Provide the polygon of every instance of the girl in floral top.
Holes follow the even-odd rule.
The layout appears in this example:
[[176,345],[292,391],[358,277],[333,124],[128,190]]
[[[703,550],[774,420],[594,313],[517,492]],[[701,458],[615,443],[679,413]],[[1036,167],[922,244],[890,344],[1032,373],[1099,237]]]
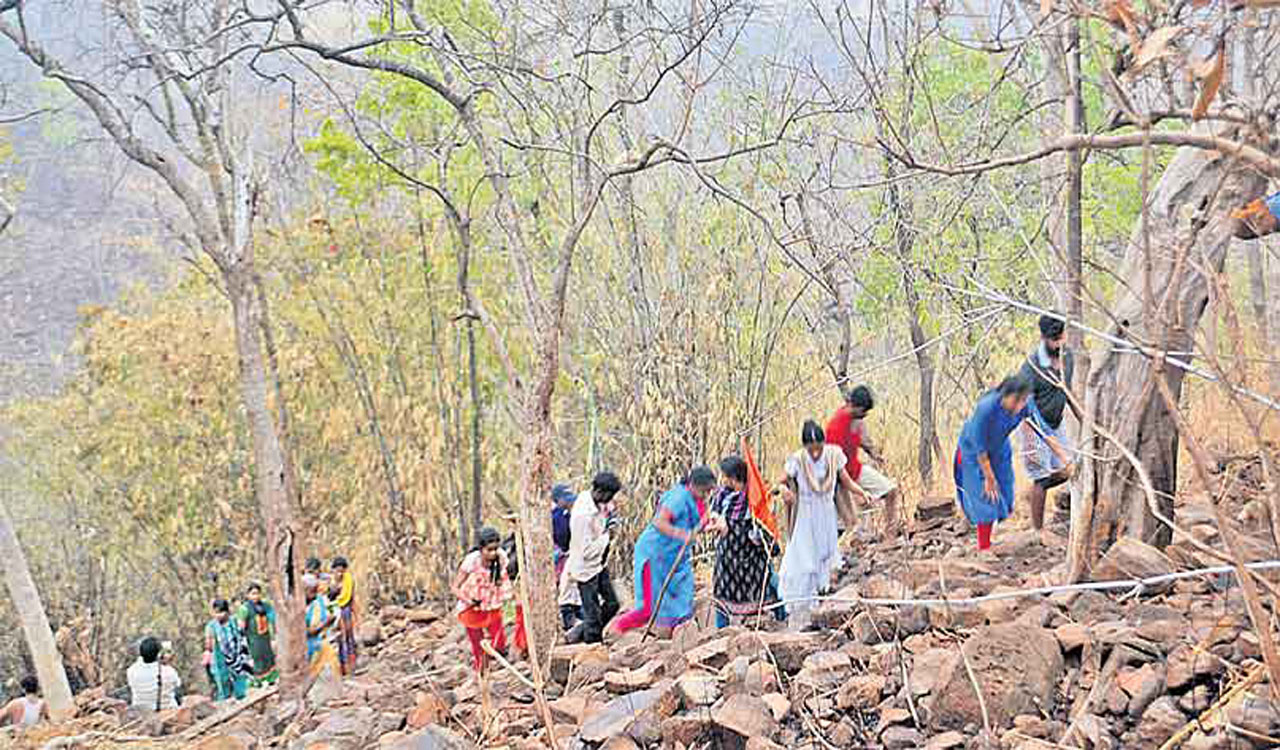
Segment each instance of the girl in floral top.
[[483,671],[487,661],[481,644],[487,636],[495,651],[506,653],[506,635],[503,620],[503,606],[511,596],[511,585],[507,570],[506,554],[501,550],[501,540],[497,531],[491,527],[484,527],[479,531],[476,548],[465,557],[452,584],[452,590],[458,600],[457,610],[459,621],[465,626],[471,646],[476,671]]

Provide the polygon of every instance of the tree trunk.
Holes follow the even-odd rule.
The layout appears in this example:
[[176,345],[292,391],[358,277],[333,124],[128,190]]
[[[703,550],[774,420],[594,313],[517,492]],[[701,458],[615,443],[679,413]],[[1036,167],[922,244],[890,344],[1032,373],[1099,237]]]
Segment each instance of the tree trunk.
[[241,395],[248,419],[254,457],[256,493],[266,531],[265,566],[280,619],[278,653],[282,685],[301,688],[305,672],[305,596],[300,585],[301,563],[305,534],[297,519],[293,499],[288,490],[284,448],[270,406],[268,379],[260,330],[260,312],[252,278],[252,266],[244,261],[226,276],[228,293],[232,303],[235,341],[238,355]]
[[[1067,315],[1070,320],[1081,321],[1083,312],[1082,202],[1083,152],[1078,149],[1066,152],[1067,182],[1065,200],[1065,244],[1068,276],[1065,298]],[[1065,49],[1067,82],[1065,113],[1065,123],[1069,134],[1086,133],[1083,100],[1081,93],[1081,59],[1080,20],[1073,17],[1068,24]],[[1083,333],[1078,327],[1068,327],[1067,346],[1075,352],[1083,349]],[[1075,385],[1084,383],[1084,375],[1076,370]]]
[[[935,367],[932,354],[926,345],[927,340],[921,321],[921,301],[915,286],[913,253],[915,237],[913,207],[909,195],[904,197],[896,179],[897,173],[893,160],[886,160],[886,172],[888,201],[893,214],[894,247],[903,271],[903,289],[910,339],[915,355],[919,379],[918,408],[919,430],[917,452],[918,469],[925,488],[932,487],[934,448],[938,442],[934,401],[934,387]],[[908,121],[899,126],[904,139],[909,140],[912,134]]]
[[[1067,282],[1062,296],[1067,317],[1071,321],[1083,323],[1083,229],[1082,216],[1083,152],[1071,151],[1064,156],[1067,175],[1066,191],[1061,212],[1064,218],[1060,247],[1065,247]],[[1064,104],[1063,119],[1066,133],[1072,135],[1087,132],[1082,87],[1080,21],[1074,16],[1068,20],[1063,39]],[[1078,478],[1070,484],[1070,516],[1069,537],[1084,540],[1093,518],[1092,496],[1084,489],[1092,485]],[[1066,347],[1076,355],[1072,381],[1064,384],[1072,394],[1083,394],[1088,380],[1092,361],[1080,328],[1068,326]],[[1069,575],[1073,582],[1081,579],[1088,557],[1087,550],[1069,545],[1067,557]],[[1080,424],[1079,444],[1086,445],[1093,437],[1093,424]],[[1093,476],[1094,466],[1082,474],[1087,478]]]
[[74,709],[71,691],[60,654],[37,589],[31,576],[24,553],[17,538],[6,505],[0,501],[0,558],[2,558],[8,590],[22,626],[26,642],[34,664],[44,697],[48,702],[51,714],[56,719],[69,718]]
[[[932,487],[934,446],[938,442],[934,406],[934,384],[935,368],[932,355],[925,345],[926,338],[919,320],[917,301],[912,307],[909,322],[910,338],[916,353],[919,381],[918,418],[920,424],[918,446],[918,467],[923,484],[927,488]],[[909,296],[914,297],[914,292]]]
[[[559,632],[558,609],[558,587],[554,569],[550,515],[546,510],[545,498],[549,495],[554,454],[554,427],[551,416],[552,398],[559,371],[560,325],[543,332],[538,351],[535,387],[529,395],[525,410],[526,420],[523,453],[525,473],[522,484],[524,495],[519,505],[524,544],[521,572],[529,598],[530,611],[525,611],[525,622],[531,653],[545,657]],[[545,668],[548,662],[542,657],[541,666]]]
[[[1194,346],[1194,333],[1208,300],[1208,280],[1202,272],[1221,273],[1232,236],[1230,211],[1264,191],[1267,179],[1256,171],[1242,168],[1228,157],[1201,149],[1183,148],[1178,151],[1148,198],[1147,238],[1140,226],[1130,240],[1120,276],[1126,283],[1114,308],[1112,334],[1165,351],[1187,352]],[[1177,474],[1177,428],[1153,385],[1154,365],[1149,357],[1108,348],[1094,356],[1099,365],[1089,380],[1088,403],[1098,424],[1110,430],[1143,462],[1156,490],[1161,514],[1172,518]],[[1099,552],[1124,533],[1163,547],[1171,540],[1171,530],[1156,520],[1132,467],[1123,460],[1095,466],[1095,503],[1093,549]],[[1180,398],[1183,372],[1175,367],[1165,367],[1167,382],[1174,397]],[[1091,450],[1106,455],[1115,452],[1096,440]],[[1222,134],[1233,139],[1242,134]],[[1085,540],[1073,539],[1073,547]]]

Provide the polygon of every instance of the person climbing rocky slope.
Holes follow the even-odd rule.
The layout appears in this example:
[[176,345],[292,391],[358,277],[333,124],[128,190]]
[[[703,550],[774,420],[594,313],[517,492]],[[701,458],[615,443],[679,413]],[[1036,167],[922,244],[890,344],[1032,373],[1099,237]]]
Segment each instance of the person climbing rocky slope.
[[[1002,535],[995,563],[969,556],[967,538],[945,500],[921,502],[911,542],[887,548],[855,541],[842,587],[814,611],[815,632],[792,633],[771,620],[760,629],[707,627],[708,611],[677,630],[671,641],[646,640],[638,631],[609,644],[561,646],[552,651],[542,705],[523,665],[494,667],[483,686],[471,671],[464,634],[444,610],[384,608],[361,629],[360,639],[372,658],[342,685],[318,683],[302,706],[263,692],[223,714],[202,699],[144,721],[129,721],[123,704],[92,690],[79,696],[81,719],[7,739],[12,747],[35,750],[83,748],[154,748],[332,750],[448,750],[483,747],[636,750],[640,748],[865,748],[947,750],[963,748],[1040,748],[1238,750],[1273,747],[1280,741],[1280,697],[1273,693],[1240,588],[1230,574],[1192,575],[1151,585],[965,600],[1046,586],[1056,580],[1062,554],[1029,529]],[[1209,508],[1186,503],[1177,514],[1187,534],[1163,552],[1128,538],[1111,549],[1093,570],[1096,581],[1154,577],[1221,564],[1194,544],[1216,542],[1219,532]],[[1247,481],[1240,496],[1228,500],[1230,524],[1253,561],[1278,558]],[[947,604],[868,604],[866,600],[941,600]],[[1247,463],[1221,467],[1246,478],[1257,468]]]

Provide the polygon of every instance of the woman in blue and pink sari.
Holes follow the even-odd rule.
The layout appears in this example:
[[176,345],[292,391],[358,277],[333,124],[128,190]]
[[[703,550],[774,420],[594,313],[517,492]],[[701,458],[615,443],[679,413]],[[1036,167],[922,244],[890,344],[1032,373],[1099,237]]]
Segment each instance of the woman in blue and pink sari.
[[[636,542],[634,554],[634,585],[636,608],[616,618],[612,627],[619,633],[647,625],[652,619],[656,635],[668,639],[676,626],[692,618],[694,613],[694,578],[691,560],[691,540],[706,518],[706,502],[715,488],[716,478],[711,469],[700,465],[692,471],[688,478],[663,494],[654,517]],[[662,588],[669,575],[670,579],[664,592]]]

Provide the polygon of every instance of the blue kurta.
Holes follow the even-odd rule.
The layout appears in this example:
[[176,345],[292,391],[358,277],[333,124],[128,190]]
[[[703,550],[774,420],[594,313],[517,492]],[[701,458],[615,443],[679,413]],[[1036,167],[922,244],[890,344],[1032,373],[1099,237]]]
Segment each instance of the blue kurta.
[[[694,578],[691,560],[691,550],[686,548],[677,561],[683,542],[661,533],[651,521],[637,541],[634,550],[634,589],[637,609],[644,603],[644,568],[649,565],[652,598],[659,597],[663,583],[674,566],[675,571],[662,599],[654,624],[658,627],[672,627],[692,618],[694,607]],[[662,495],[659,505],[659,513],[663,508],[670,513],[672,526],[688,531],[697,528],[701,518],[697,502],[689,489],[684,484],[679,484]]]
[[[1003,409],[999,392],[993,389],[979,399],[972,415],[966,422],[961,432],[955,460],[954,475],[959,501],[969,521],[974,524],[986,524],[1004,520],[1011,515],[1015,493],[1015,484],[1009,436],[1024,419],[1032,418],[1043,431],[1045,425],[1033,399],[1028,399],[1026,406],[1015,415]],[[999,500],[995,503],[985,497],[983,473],[977,460],[981,453],[987,453],[999,490]]]

